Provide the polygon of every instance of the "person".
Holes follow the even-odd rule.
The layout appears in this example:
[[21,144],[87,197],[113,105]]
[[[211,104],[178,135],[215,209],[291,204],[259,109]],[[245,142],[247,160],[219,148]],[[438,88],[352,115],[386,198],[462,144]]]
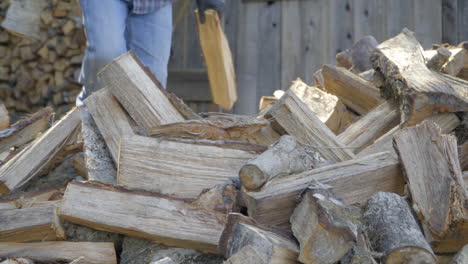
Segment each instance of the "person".
[[[166,87],[168,71],[167,69],[172,39],[172,4],[177,0],[79,0],[83,15],[83,23],[87,40],[87,45],[79,80],[84,85],[76,101],[77,106],[82,106],[85,99],[93,92],[97,91],[100,87],[97,77],[97,73],[114,59],[131,49],[146,66],[150,68],[164,87]],[[205,22],[204,11],[208,9],[214,9],[221,14],[224,10],[224,0],[196,0],[200,15],[201,23]]]

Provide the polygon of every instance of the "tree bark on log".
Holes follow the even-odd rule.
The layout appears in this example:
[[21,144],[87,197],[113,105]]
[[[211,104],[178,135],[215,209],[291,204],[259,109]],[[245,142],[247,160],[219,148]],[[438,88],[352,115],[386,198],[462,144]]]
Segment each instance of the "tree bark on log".
[[371,55],[377,45],[379,44],[373,36],[368,35],[364,37],[359,40],[350,48],[344,51],[337,54],[336,57],[337,65],[348,69],[352,72],[357,74],[368,70],[372,68],[370,60]]
[[380,192],[373,195],[368,201],[364,215],[364,219],[367,232],[372,245],[375,250],[383,253],[385,263],[395,263],[410,264],[419,263],[423,264],[434,263],[438,263],[429,245],[425,239],[414,217],[408,204],[403,198],[396,194]]
[[299,173],[315,168],[319,164],[325,161],[318,152],[304,146],[298,142],[291,136],[286,135],[281,137],[279,141],[269,148],[269,149],[258,156],[250,160],[240,169],[239,176],[242,184],[247,190],[252,191],[259,189],[261,187],[267,182],[276,177]]

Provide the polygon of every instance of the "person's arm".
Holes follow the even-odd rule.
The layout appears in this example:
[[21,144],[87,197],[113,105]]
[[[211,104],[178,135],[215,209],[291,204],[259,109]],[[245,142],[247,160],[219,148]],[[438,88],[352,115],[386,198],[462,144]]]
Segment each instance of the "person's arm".
[[225,0],[196,0],[199,12],[200,20],[201,24],[205,23],[205,13],[204,15],[205,10],[212,9],[216,10],[219,14],[220,16],[223,14],[225,5]]

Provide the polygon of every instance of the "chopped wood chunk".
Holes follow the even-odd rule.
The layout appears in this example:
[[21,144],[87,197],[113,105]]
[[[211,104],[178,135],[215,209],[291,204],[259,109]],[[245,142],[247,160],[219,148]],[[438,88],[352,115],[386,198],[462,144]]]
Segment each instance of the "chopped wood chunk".
[[414,217],[408,204],[403,197],[393,193],[378,192],[369,199],[364,216],[365,224],[368,235],[374,250],[383,253],[383,258],[385,263],[438,263],[429,245],[425,239]]
[[359,216],[354,212],[348,208],[328,190],[324,189],[307,189],[303,195],[302,200],[295,209],[290,220],[293,232],[300,244],[300,251],[299,260],[303,263],[334,263],[342,259],[345,255],[355,244],[358,234],[358,222]]
[[229,44],[225,35],[217,12],[213,10],[208,10],[204,12],[205,22],[200,24],[200,19],[198,11],[196,11],[197,28],[199,34],[200,44],[204,57],[207,69],[211,92],[214,103],[229,111],[237,100],[237,93],[236,80],[231,51],[229,47]]
[[346,204],[363,203],[374,193],[380,191],[385,191],[403,194],[404,182],[400,167],[397,159],[388,152],[384,152],[331,165],[315,169],[301,173],[273,179],[257,192],[250,192],[243,190],[242,195],[250,216],[262,224],[277,225],[288,225],[289,218],[297,204],[296,198],[311,184],[318,182],[323,184],[333,186],[332,190],[338,198],[342,199]]
[[217,253],[217,245],[226,221],[226,215],[218,212],[205,210],[184,201],[141,192],[134,192],[103,185],[76,182],[72,182],[67,187],[59,213],[60,217],[67,221],[100,230],[128,235],[143,238],[170,246],[173,246],[196,249],[204,252]]
[[254,157],[260,152],[264,151],[266,147],[248,143],[201,140],[185,139],[153,138],[138,136],[121,138],[119,165],[117,180],[118,184],[127,188],[140,189],[159,192],[182,198],[195,198],[205,188],[218,184],[222,184],[227,180],[237,178],[240,169],[246,161]]
[[23,209],[1,210],[0,213],[0,242],[27,242],[36,241],[61,240],[65,238],[65,235],[56,213],[57,209],[55,205],[46,206]]
[[151,71],[144,67],[134,53],[131,51],[115,59],[112,63],[108,65],[99,73],[98,77],[118,100],[133,119],[147,132],[153,127],[158,125],[184,121],[183,117],[164,94],[161,90],[161,86]]
[[320,163],[325,162],[325,161],[318,152],[304,146],[298,142],[291,136],[286,135],[281,137],[279,141],[266,151],[246,163],[241,169],[239,173],[239,177],[243,186],[248,190],[252,191],[260,188],[267,182],[277,177],[287,175],[300,173],[315,168]]
[[[229,214],[227,223],[220,241],[220,250],[228,260],[228,263],[266,263],[278,263],[293,264],[297,263],[299,248],[296,241],[291,237],[289,237],[257,224],[253,220],[238,214]],[[259,262],[248,262],[254,259],[261,261]]]
[[66,144],[69,139],[80,125],[80,114],[78,108],[73,108],[63,119],[59,121],[45,133],[38,138],[0,168],[0,193],[8,193],[23,185],[40,172],[44,168],[48,165],[48,162],[52,160]]
[[464,242],[452,250],[458,251],[464,244],[468,243],[468,212],[466,206],[468,196],[458,158],[456,137],[448,135],[442,135],[439,128],[433,123],[425,120],[421,125],[404,129],[394,136],[394,145],[399,155],[404,173],[416,212],[422,223],[426,225],[434,238],[442,240],[446,237],[452,238],[451,234],[461,234]]
[[366,71],[372,68],[370,60],[371,55],[378,43],[374,37],[369,35],[362,38],[355,43],[352,47],[341,52],[336,55],[336,60],[339,66],[346,68],[355,73],[358,73]]
[[104,242],[100,243],[92,242],[41,242],[39,243],[0,243],[0,258],[5,257],[9,258],[20,257],[24,257],[36,261],[44,262],[48,263],[62,261],[72,262],[78,259],[81,260],[77,263],[100,264],[117,264],[117,259],[113,243],[108,243]]
[[363,115],[375,108],[383,102],[380,97],[378,88],[360,77],[347,70],[346,69],[330,65],[323,65],[321,71],[323,79],[324,90],[327,92],[335,95],[342,100],[344,104],[359,114]]
[[6,108],[3,102],[0,101],[0,129],[4,129],[9,127],[10,122],[8,110]]
[[321,154],[323,158],[331,161],[336,162],[352,159],[355,155],[340,142],[332,131],[297,97],[292,90],[288,90],[283,96],[267,113],[265,116],[268,119],[273,119],[290,135],[295,137],[301,143],[314,149]]
[[420,122],[435,113],[444,112],[449,112],[468,111],[468,82],[461,79],[431,71],[426,67],[422,47],[409,30],[405,29],[399,35],[382,43],[377,47],[372,59],[374,69],[382,73],[386,83],[380,88],[385,97],[393,100],[398,103],[401,111],[402,122],[409,126]]

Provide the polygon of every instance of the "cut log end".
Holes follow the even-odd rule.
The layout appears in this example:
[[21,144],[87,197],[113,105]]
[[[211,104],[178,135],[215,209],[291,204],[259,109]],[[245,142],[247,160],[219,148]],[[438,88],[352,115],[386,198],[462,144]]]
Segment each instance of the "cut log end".
[[268,178],[268,176],[260,169],[255,165],[253,164],[248,164],[244,166],[240,169],[239,175],[240,179],[244,187],[245,187],[250,190],[256,190],[260,188],[267,182]]

